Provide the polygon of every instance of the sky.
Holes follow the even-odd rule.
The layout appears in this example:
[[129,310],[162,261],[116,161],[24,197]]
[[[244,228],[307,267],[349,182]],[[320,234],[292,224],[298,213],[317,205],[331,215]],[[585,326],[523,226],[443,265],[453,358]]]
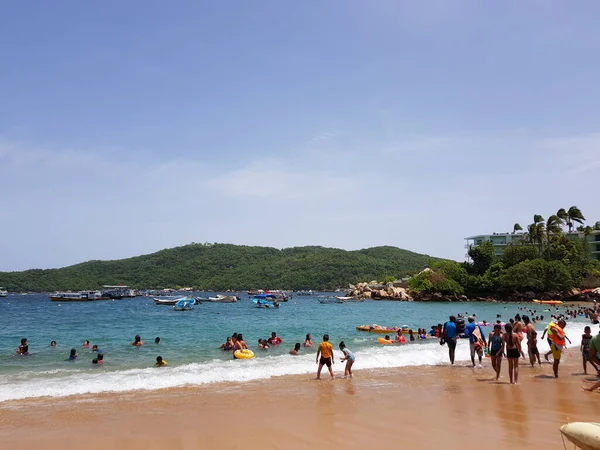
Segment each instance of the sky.
[[537,212],[546,218],[562,207],[578,206],[591,224],[600,219],[598,184],[600,165],[600,26],[600,3],[595,1],[511,0],[500,2],[430,0],[426,2],[391,0],[302,1],[250,0],[242,2],[132,0],[95,2],[34,0],[26,2],[2,2],[0,31],[0,271],[61,267],[93,259],[119,259],[195,242],[220,242],[278,247],[311,245],[355,249],[388,244],[435,256],[464,260],[464,238],[475,234],[510,231],[516,221],[525,227]]

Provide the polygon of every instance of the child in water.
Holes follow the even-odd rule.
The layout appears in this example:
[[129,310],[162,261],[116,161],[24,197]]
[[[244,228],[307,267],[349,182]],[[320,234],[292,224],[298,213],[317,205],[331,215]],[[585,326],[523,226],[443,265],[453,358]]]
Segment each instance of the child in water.
[[541,363],[539,351],[537,347],[537,333],[535,330],[530,332],[530,338],[527,343],[528,345],[528,352],[530,356],[531,366],[534,367],[536,358],[539,366],[541,367]]
[[69,355],[68,361],[75,361],[77,357],[76,350],[75,348],[72,348],[70,352],[70,357]]
[[155,367],[161,367],[166,366],[169,364],[161,357],[163,356],[157,356],[156,360]]
[[313,346],[313,342],[310,334],[307,334],[303,345],[305,346],[303,347],[311,347]]
[[354,363],[355,358],[352,352],[346,348],[345,344],[342,340],[339,345],[340,350],[342,351],[344,355],[340,362],[346,361],[346,364],[344,374],[344,378],[352,378],[352,367]]
[[300,343],[296,343],[294,347],[290,350],[289,354],[294,355],[298,355],[301,347],[301,345]]
[[98,365],[102,365],[103,363],[103,354],[98,354],[97,357],[92,360],[92,364]]
[[20,342],[21,342],[20,346],[16,349],[16,353],[20,355],[29,355],[28,348],[28,341],[26,338],[22,338]]
[[82,348],[87,349],[89,348],[89,344],[90,344],[89,340],[84,340],[83,345],[82,343]]

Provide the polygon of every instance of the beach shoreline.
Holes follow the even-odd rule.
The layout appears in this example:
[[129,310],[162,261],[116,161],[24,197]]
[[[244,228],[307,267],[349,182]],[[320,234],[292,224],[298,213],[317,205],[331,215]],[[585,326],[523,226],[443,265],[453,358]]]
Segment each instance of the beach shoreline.
[[[595,420],[600,399],[596,394],[581,391],[582,378],[593,379],[591,375],[581,377],[581,363],[578,357],[569,357],[561,366],[561,378],[553,379],[550,364],[543,364],[541,368],[522,367],[518,386],[508,384],[507,364],[504,360],[501,382],[493,381],[494,375],[488,358],[483,369],[478,370],[463,362],[454,366],[424,366],[357,370],[353,379],[314,380],[314,375],[288,375],[264,380],[235,383],[228,382],[151,391],[137,391],[52,398],[47,397],[10,401],[0,403],[0,449],[23,449],[42,448],[53,450],[85,447],[91,449],[120,448],[128,450],[163,448],[308,448],[325,444],[337,447],[355,448],[377,445],[411,445],[427,449],[442,445],[446,448],[476,448],[484,441],[486,449],[519,448],[542,445],[549,450],[563,448],[558,428],[566,422]],[[334,366],[338,374],[344,369],[341,363]]]

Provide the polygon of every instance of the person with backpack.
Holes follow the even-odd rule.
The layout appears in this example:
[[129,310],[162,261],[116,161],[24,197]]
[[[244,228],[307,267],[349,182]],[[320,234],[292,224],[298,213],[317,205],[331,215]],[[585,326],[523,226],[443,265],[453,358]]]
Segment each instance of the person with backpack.
[[468,318],[468,323],[465,328],[465,335],[469,338],[470,348],[470,353],[472,364],[474,368],[476,367],[475,360],[475,353],[477,353],[479,361],[478,368],[482,368],[483,349],[485,348],[486,344],[484,333],[480,326],[475,324],[475,320],[472,316]]

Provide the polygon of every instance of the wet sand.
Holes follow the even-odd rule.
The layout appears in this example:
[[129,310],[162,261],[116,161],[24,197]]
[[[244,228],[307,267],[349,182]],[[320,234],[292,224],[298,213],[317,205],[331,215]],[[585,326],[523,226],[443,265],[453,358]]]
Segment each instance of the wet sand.
[[488,359],[483,370],[473,370],[470,366],[406,367],[397,369],[356,371],[354,379],[314,380],[312,375],[283,377],[241,384],[226,383],[165,390],[7,402],[0,404],[0,449],[45,449],[49,450],[90,449],[243,449],[368,448],[409,446],[421,449],[443,448],[447,449],[518,449],[542,446],[545,450],[564,449],[558,427],[569,421],[597,421],[600,414],[600,395],[581,391],[582,379],[593,380],[592,376],[583,377],[578,355],[572,355],[561,366],[561,379],[553,379],[551,365],[543,363],[542,368],[521,367],[519,385],[508,385],[507,363],[503,364],[503,378],[496,382]]

